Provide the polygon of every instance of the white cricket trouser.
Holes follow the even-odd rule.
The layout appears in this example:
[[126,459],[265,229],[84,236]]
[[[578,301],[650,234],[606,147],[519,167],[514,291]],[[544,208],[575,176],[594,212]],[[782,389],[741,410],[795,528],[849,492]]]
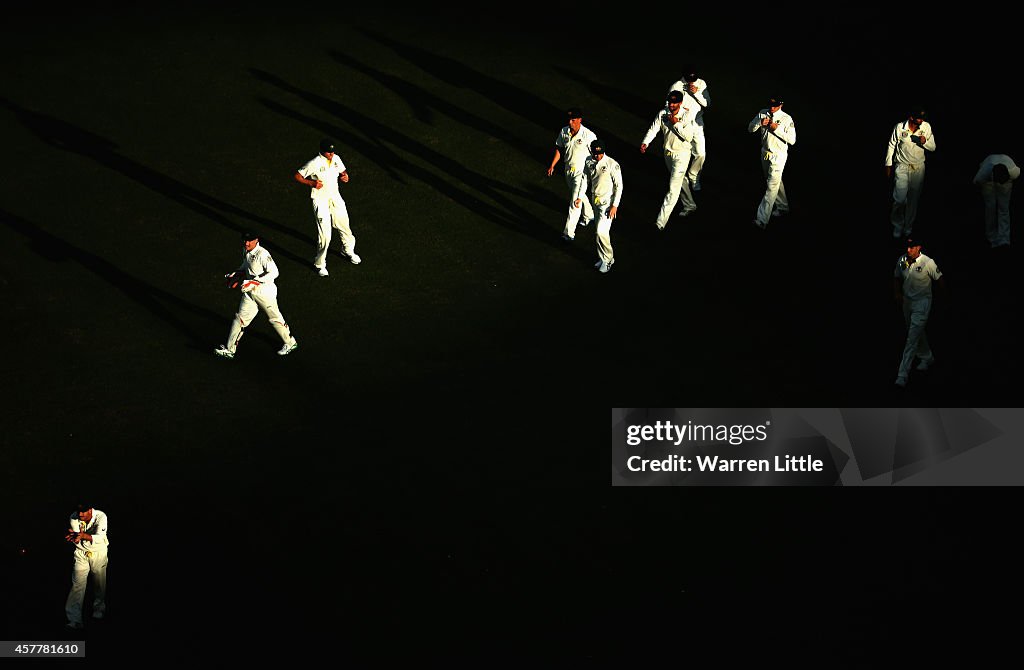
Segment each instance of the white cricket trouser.
[[1008,181],[1003,184],[992,182],[985,182],[981,184],[981,191],[985,206],[985,216],[986,236],[992,247],[1010,244],[1010,214],[1009,209],[1012,190],[1012,182]]
[[782,179],[784,168],[788,158],[788,154],[767,153],[762,155],[762,170],[766,183],[766,190],[762,200],[757,210],[756,219],[761,225],[767,225],[774,209],[781,214],[789,212],[789,205]]
[[610,231],[613,220],[608,217],[609,204],[604,204],[594,201],[594,211],[598,221],[596,228],[597,249],[600,260],[610,265],[614,259],[613,250],[610,237]]
[[313,262],[314,266],[318,269],[326,267],[326,258],[332,235],[332,227],[338,230],[345,255],[352,256],[355,252],[356,239],[351,231],[349,217],[344,200],[331,198],[322,200],[312,200],[313,208],[318,230],[318,241],[317,252]]
[[912,231],[916,216],[925,173],[925,164],[913,165],[897,163],[894,169],[893,203],[891,213],[891,220],[894,238],[909,235]]
[[593,220],[594,216],[593,208],[588,197],[581,198],[581,207],[576,207],[574,194],[580,191],[580,185],[584,178],[582,171],[566,171],[565,176],[566,182],[569,188],[570,199],[567,217],[563,233],[571,238],[575,237],[576,228],[582,213],[585,224]]
[[657,219],[656,224],[659,229],[664,229],[677,202],[681,203],[684,211],[696,210],[696,206],[687,177],[691,153],[688,145],[685,149],[675,152],[665,151],[665,162],[669,172],[669,186]]
[[227,347],[231,352],[235,352],[239,341],[244,333],[244,329],[248,327],[257,314],[259,307],[263,309],[275,330],[286,344],[291,341],[290,329],[278,307],[277,300],[277,288],[274,283],[262,284],[249,292],[243,293],[235,319],[232,323],[227,342]]
[[930,310],[931,298],[920,298],[912,300],[904,298],[903,303],[903,310],[905,322],[908,328],[908,334],[898,373],[898,377],[906,379],[915,356],[921,360],[930,362],[934,357],[928,343],[925,330]]
[[66,603],[65,612],[69,622],[82,624],[82,611],[88,577],[91,572],[93,576],[94,591],[93,612],[105,612],[106,575],[108,560],[108,553],[105,547],[99,550],[93,549],[88,552],[82,549],[76,549],[74,556],[74,564],[72,576],[72,585]]
[[692,158],[687,175],[690,182],[698,182],[706,157],[706,142],[704,128],[702,125],[695,125],[693,138],[691,142],[691,154]]

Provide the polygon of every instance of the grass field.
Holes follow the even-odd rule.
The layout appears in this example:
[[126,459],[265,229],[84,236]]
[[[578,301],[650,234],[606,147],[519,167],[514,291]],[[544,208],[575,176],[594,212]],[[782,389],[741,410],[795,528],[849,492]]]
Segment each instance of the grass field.
[[[0,105],[5,152],[0,203],[0,283],[14,321],[2,365],[7,385],[0,463],[7,509],[16,524],[2,545],[18,581],[10,631],[40,639],[59,634],[68,558],[59,531],[76,495],[92,495],[113,519],[112,618],[92,638],[107,654],[175,627],[203,639],[276,616],[326,636],[429,620],[456,590],[461,624],[487,640],[486,612],[505,636],[511,611],[535,612],[522,634],[543,640],[565,615],[615,588],[633,539],[654,553],[677,549],[630,529],[649,502],[625,504],[606,491],[608,407],[1014,406],[1020,365],[1009,346],[1018,332],[1017,251],[994,257],[983,242],[981,201],[970,182],[982,157],[997,151],[1024,159],[1018,136],[998,129],[1015,95],[1004,74],[926,37],[918,45],[896,39],[876,15],[847,20],[818,17],[787,39],[767,36],[763,20],[714,17],[681,42],[660,36],[659,20],[634,14],[603,23],[584,44],[567,45],[564,28],[545,12],[493,18],[422,14],[216,10],[110,11],[106,8],[3,28]],[[889,189],[881,169],[888,134],[913,103],[929,107],[936,135],[917,228],[950,283],[928,326],[939,366],[898,395],[892,387],[905,333],[891,298],[891,269],[899,253],[888,227]],[[571,247],[561,243],[565,181],[543,175],[569,105],[578,105],[624,170],[625,196],[612,233],[616,262],[608,276],[596,273],[593,229],[583,229]],[[698,214],[658,232],[653,224],[667,181],[661,157],[637,149],[682,61],[696,62],[714,96],[707,118],[708,157]],[[255,229],[280,266],[279,301],[301,348],[287,359],[261,313],[231,362],[215,358],[237,304],[220,277],[238,265],[238,233]],[[315,233],[306,190],[291,180],[324,135],[334,138],[352,179],[343,189],[363,264],[349,266],[334,240],[326,280],[311,269]],[[789,520],[761,544],[755,533],[805,505],[807,493],[779,493],[750,519],[750,494],[727,491],[692,500],[697,532],[719,547],[782,557],[804,531]],[[745,126],[771,94],[784,95],[799,132],[784,176],[794,213],[763,232],[750,225],[762,191],[757,142]],[[892,543],[929,541],[957,557],[965,544],[953,531],[903,535],[894,524],[881,531]],[[728,565],[708,557],[688,565],[708,577],[701,599],[732,590]],[[669,591],[626,588],[604,605],[661,606]],[[600,606],[567,627],[581,646],[593,641]],[[932,529],[935,507],[908,501],[909,516]],[[831,496],[817,500],[819,520],[851,504]],[[671,601],[682,621],[702,607]],[[1006,35],[998,32],[992,62],[1001,63]],[[660,528],[648,515],[639,527],[653,534]],[[347,606],[370,603],[365,618]],[[661,510],[673,524],[687,515]],[[904,594],[928,591],[918,580]]]

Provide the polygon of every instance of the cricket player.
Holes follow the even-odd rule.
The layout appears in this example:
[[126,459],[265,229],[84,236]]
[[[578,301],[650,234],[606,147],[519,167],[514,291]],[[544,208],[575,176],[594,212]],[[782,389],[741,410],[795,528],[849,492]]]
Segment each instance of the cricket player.
[[700,177],[706,157],[706,141],[704,129],[704,111],[709,107],[711,98],[705,81],[699,77],[692,65],[688,65],[683,68],[683,76],[671,86],[669,92],[674,90],[682,92],[685,100],[688,96],[699,106],[694,122],[694,134],[691,143],[691,161],[687,176],[692,191],[700,191],[702,187]]
[[588,191],[595,215],[598,221],[596,233],[599,261],[594,266],[602,273],[607,273],[615,261],[610,238],[611,225],[617,214],[623,191],[623,182],[619,163],[605,154],[604,143],[595,139],[590,146],[590,155],[585,162],[584,171],[585,178],[581,183],[574,200],[574,206],[579,208]]
[[749,133],[759,133],[761,137],[761,159],[762,171],[766,181],[766,190],[758,209],[753,223],[761,229],[766,229],[770,217],[779,217],[789,212],[789,205],[782,179],[783,173],[788,157],[788,147],[795,145],[796,139],[795,122],[791,116],[782,110],[784,102],[781,97],[773,97],[769,99],[767,108],[761,109],[748,126]]
[[892,234],[894,238],[902,238],[912,233],[925,174],[925,151],[935,151],[936,147],[934,136],[925,111],[918,108],[911,112],[907,120],[899,123],[895,126],[889,140],[885,160],[886,177],[894,179],[893,198],[891,213]]
[[917,370],[927,370],[935,360],[929,345],[925,331],[932,301],[932,284],[935,280],[943,287],[943,276],[933,259],[921,253],[922,243],[919,237],[906,238],[906,253],[898,259],[894,275],[894,299],[901,305],[908,333],[895,384],[900,387],[906,387],[910,367],[915,357],[919,360]]
[[258,236],[250,230],[242,234],[243,258],[240,267],[227,277],[242,277],[241,289],[242,295],[238,310],[230,329],[226,345],[220,345],[215,351],[216,355],[229,359],[234,357],[238,343],[260,308],[265,312],[273,327],[284,343],[282,347],[277,353],[282,356],[287,355],[296,349],[298,345],[278,307],[276,279],[279,275],[279,270],[269,251],[260,246]]
[[69,530],[64,539],[74,545],[72,584],[66,603],[67,627],[73,629],[83,629],[82,612],[88,577],[92,573],[94,589],[92,617],[96,619],[103,619],[106,609],[106,575],[108,563],[107,515],[90,504],[80,504],[69,520]]
[[1020,169],[1007,154],[991,154],[983,160],[973,181],[980,188],[985,207],[985,229],[986,237],[992,248],[1010,245],[1010,203],[1013,183],[1020,175]]
[[562,236],[563,240],[569,242],[574,241],[577,224],[585,227],[594,217],[593,209],[588,199],[584,199],[582,208],[575,206],[575,194],[579,191],[580,183],[584,178],[583,173],[584,166],[589,154],[590,144],[597,138],[594,132],[582,125],[583,112],[579,107],[573,107],[567,111],[568,125],[562,128],[555,142],[554,154],[546,174],[551,177],[559,160],[564,155],[565,178],[569,191],[570,199],[566,221]]
[[680,216],[687,216],[697,209],[687,177],[687,172],[690,166],[691,146],[695,132],[695,116],[700,107],[696,102],[684,102],[684,93],[674,90],[668,94],[665,108],[658,113],[643,139],[640,148],[641,153],[645,154],[650,144],[660,131],[663,142],[665,162],[669,172],[669,186],[656,222],[658,230],[664,230],[677,201],[682,204]]
[[334,141],[324,137],[319,143],[320,154],[298,169],[294,176],[295,181],[311,188],[311,196],[314,215],[318,229],[318,247],[312,264],[322,278],[329,275],[326,265],[326,258],[332,233],[332,227],[339,231],[344,254],[348,257],[351,263],[357,265],[361,263],[361,259],[355,252],[356,239],[352,232],[345,202],[342,198],[339,189],[339,182],[348,183],[350,179],[344,164],[335,151]]

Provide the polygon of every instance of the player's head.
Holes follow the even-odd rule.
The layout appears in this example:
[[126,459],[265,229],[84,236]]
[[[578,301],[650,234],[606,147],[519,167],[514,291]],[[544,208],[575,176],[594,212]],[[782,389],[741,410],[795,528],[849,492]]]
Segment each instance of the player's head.
[[76,514],[79,520],[83,522],[87,522],[91,520],[93,515],[93,505],[91,501],[87,499],[82,499],[76,506],[73,514]]
[[604,144],[601,140],[596,139],[591,142],[589,149],[591,154],[594,159],[599,160],[603,157],[605,153],[605,149]]
[[683,69],[682,80],[688,83],[692,83],[696,82],[699,77],[693,65],[687,64]]
[[250,230],[246,230],[241,235],[241,240],[246,251],[250,251],[259,244],[259,238],[258,234]]
[[913,107],[908,117],[909,119],[919,126],[923,124],[928,119],[926,111],[922,108],[918,107]]
[[999,163],[993,166],[992,171],[992,178],[996,183],[1003,184],[1009,181],[1010,177],[1008,168],[1005,164]]
[[321,138],[319,145],[319,153],[326,157],[331,156],[335,153],[335,146],[333,140],[326,138]]
[[773,96],[769,98],[767,105],[769,109],[774,113],[780,110],[784,103],[783,98],[778,96]]
[[575,106],[569,108],[567,111],[567,118],[569,127],[574,131],[578,131],[582,123],[583,111],[580,107]]
[[681,91],[673,90],[666,97],[666,102],[670,105],[677,105],[681,103],[684,97],[684,95]]
[[907,251],[907,256],[911,259],[915,259],[921,254],[922,242],[918,236],[908,236],[905,240],[905,244]]

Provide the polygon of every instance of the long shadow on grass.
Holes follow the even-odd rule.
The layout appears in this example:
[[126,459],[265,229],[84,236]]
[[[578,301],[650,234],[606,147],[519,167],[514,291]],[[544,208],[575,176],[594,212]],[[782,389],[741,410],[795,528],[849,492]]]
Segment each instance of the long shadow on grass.
[[[555,105],[529,91],[477,71],[456,60],[428,52],[414,46],[400,43],[385,36],[370,31],[360,30],[364,35],[394,50],[397,54],[440,80],[457,87],[473,90],[483,97],[521,117],[542,127],[556,129],[551,133],[552,145],[558,129],[565,123],[565,108]],[[633,142],[627,142],[604,128],[601,138],[615,147],[631,146]]]
[[[143,308],[188,338],[188,346],[197,349],[206,349],[211,341],[208,333],[196,333],[187,322],[178,317],[167,305],[218,324],[226,331],[231,322],[228,314],[218,314],[182,299],[178,296],[124,271],[109,261],[70,243],[46,231],[36,224],[0,208],[0,223],[30,240],[34,253],[52,263],[74,262],[119,290]],[[256,332],[255,337],[270,342],[269,338]]]
[[[525,199],[536,201],[535,194],[483,176],[467,168],[456,159],[432,150],[392,127],[362,114],[346,105],[298,88],[267,72],[257,69],[250,69],[254,76],[300,98],[355,127],[366,137],[381,138],[430,164],[434,168],[426,171],[389,151],[386,155],[394,168],[420,181],[470,211],[515,232],[526,235],[545,243],[553,244],[558,237],[549,224],[528,213],[522,206],[510,198],[506,193]],[[327,131],[340,137],[364,155],[371,156],[379,152],[376,142],[361,140],[352,133],[346,133],[336,126],[305,115],[275,101],[259,98],[261,104],[278,113],[306,124],[321,131]],[[464,184],[494,201],[497,206],[459,188],[448,179]]]
[[645,120],[649,117],[653,117],[659,105],[664,104],[662,100],[644,98],[625,90],[600,83],[588,78],[579,72],[560,66],[556,65],[552,68],[560,74],[573,81],[580,83],[603,99],[617,106],[624,111]]
[[517,136],[507,130],[503,124],[479,116],[461,108],[442,97],[434,94],[400,77],[384,73],[360,62],[348,55],[337,51],[332,51],[331,56],[339,63],[366,75],[398,94],[410,105],[417,117],[433,124],[434,110],[469,128],[476,130],[484,135],[498,138],[510,148],[520,152],[532,161],[539,161],[538,157],[544,158],[548,146],[543,144],[530,145],[530,141]]
[[[43,141],[53,147],[87,157],[231,230],[241,233],[247,226],[236,224],[221,212],[248,219],[261,225],[307,243],[310,238],[268,219],[256,215],[204,193],[119,153],[117,145],[109,140],[72,124],[39,112],[27,109],[5,98],[0,97],[0,105],[9,108],[27,128]],[[278,247],[277,253],[290,259],[305,267],[310,265],[309,259],[299,257]]]

